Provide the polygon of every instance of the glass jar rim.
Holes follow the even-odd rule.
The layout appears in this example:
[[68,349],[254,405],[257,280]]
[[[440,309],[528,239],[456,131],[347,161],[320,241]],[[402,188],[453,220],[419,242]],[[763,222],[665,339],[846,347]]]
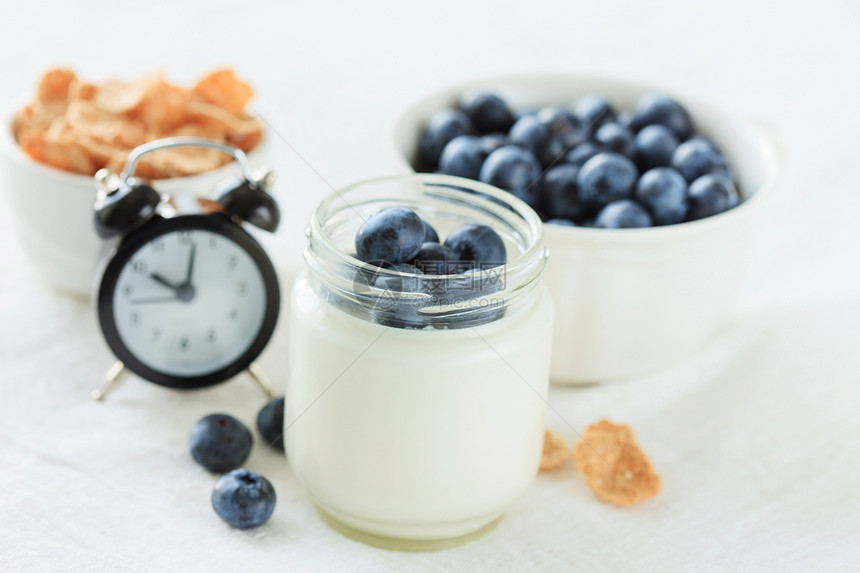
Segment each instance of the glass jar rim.
[[[446,175],[430,174],[414,174],[371,178],[348,185],[334,191],[322,200],[314,211],[306,231],[310,244],[305,252],[305,259],[312,272],[334,293],[360,306],[381,293],[370,288],[365,300],[356,290],[354,278],[368,269],[369,265],[339,247],[327,229],[330,219],[350,209],[362,220],[366,220],[357,207],[382,201],[378,199],[350,202],[350,194],[383,186],[402,184],[417,187],[425,199],[435,199],[456,208],[474,210],[476,219],[479,214],[490,219],[490,226],[502,222],[509,231],[508,236],[518,248],[515,256],[496,268],[496,281],[504,274],[506,284],[501,291],[483,292],[470,298],[471,310],[458,307],[449,300],[429,305],[448,326],[457,325],[460,319],[464,325],[472,324],[470,319],[484,315],[474,309],[476,302],[488,303],[490,294],[496,303],[508,305],[536,284],[546,266],[547,252],[543,242],[543,227],[539,216],[523,201],[512,194],[479,181]],[[421,289],[398,291],[398,300],[417,304],[428,296],[425,288],[440,289],[444,293],[457,279],[464,280],[464,274],[435,275],[412,275],[373,267],[379,275],[420,277]],[[467,276],[492,280],[493,267]],[[415,197],[405,194],[402,202],[416,201]],[[421,327],[416,324],[406,324],[406,328]],[[393,196],[389,200],[396,201],[399,197]]]
[[[415,174],[373,177],[356,182],[334,190],[323,199],[314,210],[307,235],[325,236],[321,214],[325,213],[334,202],[343,201],[348,207],[352,205],[342,196],[353,190],[381,183],[392,183],[400,181],[407,183],[422,183],[457,188],[470,189],[503,204],[507,204],[528,223],[534,238],[531,245],[514,259],[505,263],[509,270],[523,264],[537,255],[543,248],[543,224],[540,218],[525,202],[508,192],[479,181],[448,175],[419,173]],[[333,247],[332,252],[348,263],[355,258],[343,251]]]

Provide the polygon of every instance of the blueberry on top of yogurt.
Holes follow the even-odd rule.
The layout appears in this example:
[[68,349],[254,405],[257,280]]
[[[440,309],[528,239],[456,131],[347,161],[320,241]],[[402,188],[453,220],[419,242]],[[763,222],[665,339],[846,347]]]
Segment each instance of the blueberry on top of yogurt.
[[423,242],[439,242],[439,236],[435,228],[426,221],[422,219],[422,223],[425,229],[425,233]]
[[475,268],[484,269],[506,264],[506,252],[504,243],[500,236],[490,227],[486,225],[467,224],[456,228],[447,236],[444,245],[456,253],[461,261],[470,261]]
[[[503,265],[507,262],[505,242],[499,234],[488,225],[466,223],[453,228],[442,243],[435,229],[410,209],[391,207],[379,212],[362,224],[356,234],[354,258],[362,260],[356,266],[354,280],[355,293],[370,298],[364,300],[372,305],[371,320],[384,326],[411,329],[422,329],[429,325],[429,318],[423,314],[429,308],[456,305],[497,292],[504,283]],[[491,305],[468,319],[476,323],[497,318],[505,312],[504,307]],[[411,257],[403,262],[404,253],[411,253]],[[370,288],[382,290],[381,295]]]
[[355,240],[355,247],[359,259],[366,262],[379,260],[394,264],[407,262],[414,258],[424,242],[424,238],[427,232],[421,218],[412,210],[404,208],[389,208],[378,212],[367,219],[357,232]]
[[414,275],[447,275],[463,273],[473,268],[486,269],[505,264],[507,260],[506,248],[503,239],[489,225],[473,224],[463,224],[453,229],[442,244],[435,229],[409,208],[391,207],[380,211],[368,219],[358,230],[355,238],[356,258],[370,265],[362,266],[358,276],[363,284],[370,284],[393,290],[404,290],[400,288],[393,288],[390,279],[391,273],[379,273],[378,269]]
[[448,247],[437,242],[425,242],[413,260],[413,266],[418,269],[424,274],[439,275],[455,274],[472,265],[471,261],[461,261],[457,253]]
[[374,286],[390,291],[413,292],[419,290],[421,284],[420,275],[424,274],[420,268],[408,263],[401,263],[386,267],[381,267],[392,272],[377,271],[374,275]]

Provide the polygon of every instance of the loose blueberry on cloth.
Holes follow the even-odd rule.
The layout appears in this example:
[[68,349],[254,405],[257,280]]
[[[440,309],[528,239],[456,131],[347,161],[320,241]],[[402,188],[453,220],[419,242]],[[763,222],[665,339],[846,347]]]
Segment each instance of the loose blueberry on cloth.
[[260,526],[269,520],[275,508],[277,498],[273,486],[266,478],[255,472],[242,468],[224,474],[216,481],[211,498],[212,506],[219,517],[234,528],[247,529]]
[[271,400],[259,411],[256,421],[258,430],[264,442],[271,447],[284,452],[284,446],[283,436],[284,428],[284,397],[279,397]]
[[230,415],[219,413],[215,413],[207,416],[198,421],[192,428],[189,438],[189,447],[193,459],[206,469],[214,473],[221,473],[229,471],[241,466],[247,459],[250,454],[253,442],[252,434],[244,424]]

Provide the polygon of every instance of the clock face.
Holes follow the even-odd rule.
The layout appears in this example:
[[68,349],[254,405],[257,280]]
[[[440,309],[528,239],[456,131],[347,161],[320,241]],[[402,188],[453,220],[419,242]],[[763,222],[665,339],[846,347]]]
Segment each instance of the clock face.
[[[270,263],[261,270],[259,245],[237,227],[233,229],[245,237],[225,232],[218,225],[207,228],[181,225],[181,220],[172,220],[175,224],[169,225],[127,249],[113,270],[109,264],[103,284],[110,278],[110,297],[103,301],[111,310],[100,317],[109,343],[120,359],[138,373],[154,381],[176,386],[169,378],[203,380],[216,377],[207,383],[217,382],[248,364],[260,351],[274,328],[271,305],[277,310],[278,300],[272,301],[272,282],[274,274]],[[233,223],[222,222],[226,229]],[[105,329],[106,317],[111,326]]]

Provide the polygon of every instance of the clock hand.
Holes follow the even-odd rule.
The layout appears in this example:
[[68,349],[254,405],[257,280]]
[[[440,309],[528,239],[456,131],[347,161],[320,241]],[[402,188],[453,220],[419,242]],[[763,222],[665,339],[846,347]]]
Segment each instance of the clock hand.
[[143,304],[164,302],[175,301],[180,300],[178,296],[169,296],[167,297],[155,297],[147,298],[132,300],[129,302],[132,304]]
[[191,246],[188,263],[187,271],[186,275],[185,284],[190,284],[191,282],[195,259],[196,243],[192,243]]
[[167,280],[161,275],[157,273],[151,273],[150,278],[172,290],[178,292],[179,288],[179,285],[175,285]]

